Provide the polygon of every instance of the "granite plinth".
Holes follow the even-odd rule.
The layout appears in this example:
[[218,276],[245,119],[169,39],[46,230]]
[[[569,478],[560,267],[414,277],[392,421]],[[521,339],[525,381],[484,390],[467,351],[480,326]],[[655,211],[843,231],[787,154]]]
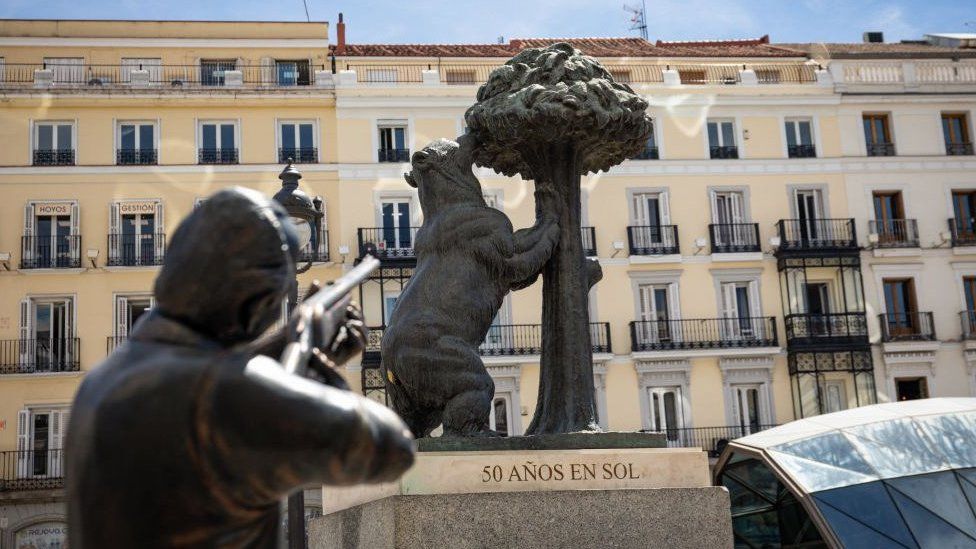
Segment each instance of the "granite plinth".
[[440,548],[523,547],[527,548],[570,547],[583,549],[667,547],[676,548],[731,548],[733,544],[728,491],[719,487],[643,490],[614,490],[487,493],[398,496],[361,505],[315,519],[310,523],[309,546],[316,549],[337,548]]
[[508,451],[541,450],[604,449],[653,448],[666,448],[666,439],[664,433],[620,432],[577,432],[575,433],[547,434],[528,436],[502,437],[426,437],[418,440],[418,451],[423,452],[452,451]]

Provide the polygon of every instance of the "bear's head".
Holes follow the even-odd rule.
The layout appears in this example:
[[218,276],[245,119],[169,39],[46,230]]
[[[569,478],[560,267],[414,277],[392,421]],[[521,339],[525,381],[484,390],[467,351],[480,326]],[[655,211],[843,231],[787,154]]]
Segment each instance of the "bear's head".
[[445,139],[437,139],[413,154],[411,160],[412,170],[404,175],[407,183],[418,189],[420,203],[425,218],[429,218],[445,207],[466,203],[485,206],[481,185],[472,172],[471,137],[465,134],[459,138],[460,143]]

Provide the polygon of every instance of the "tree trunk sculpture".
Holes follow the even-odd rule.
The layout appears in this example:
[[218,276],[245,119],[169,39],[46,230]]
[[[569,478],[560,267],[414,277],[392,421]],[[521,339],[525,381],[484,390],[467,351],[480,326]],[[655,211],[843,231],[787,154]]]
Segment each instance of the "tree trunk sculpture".
[[477,138],[474,162],[504,174],[534,181],[537,190],[551,189],[557,198],[554,206],[537,204],[535,208],[556,207],[561,238],[553,254],[543,268],[542,353],[539,392],[535,414],[526,434],[556,433],[598,430],[595,401],[587,293],[601,275],[599,264],[584,257],[581,239],[580,179],[583,174],[604,171],[641,151],[653,129],[646,111],[649,104],[625,84],[617,83],[600,63],[562,42],[543,49],[526,49],[491,74],[487,82],[478,90],[478,101],[465,114],[468,131]]

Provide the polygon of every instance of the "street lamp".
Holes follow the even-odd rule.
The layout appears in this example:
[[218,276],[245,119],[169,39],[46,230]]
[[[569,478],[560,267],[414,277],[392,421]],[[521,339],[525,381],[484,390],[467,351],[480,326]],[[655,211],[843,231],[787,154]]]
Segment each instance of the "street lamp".
[[[283,186],[272,198],[285,208],[295,228],[299,241],[299,251],[313,241],[313,236],[320,234],[319,223],[323,217],[321,200],[317,196],[314,201],[297,186],[302,175],[294,166],[290,157],[287,165],[278,176]],[[306,549],[305,528],[304,490],[300,490],[288,497],[288,549]],[[294,311],[297,304],[297,293],[298,283],[297,278],[293,282],[288,298],[288,311]],[[306,264],[302,266],[296,265],[296,274],[308,271],[314,260],[317,250],[313,250]],[[317,244],[317,237],[314,241]]]

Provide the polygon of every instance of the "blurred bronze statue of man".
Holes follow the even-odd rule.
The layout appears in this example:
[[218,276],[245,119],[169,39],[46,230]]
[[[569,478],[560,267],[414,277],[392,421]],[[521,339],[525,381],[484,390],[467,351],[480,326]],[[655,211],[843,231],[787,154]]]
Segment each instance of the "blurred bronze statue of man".
[[[233,189],[214,194],[182,222],[174,234],[154,289],[157,306],[134,329],[128,342],[87,375],[74,401],[66,444],[66,474],[70,547],[76,549],[118,547],[274,547],[277,542],[281,500],[293,491],[319,485],[347,485],[395,480],[412,464],[414,451],[411,433],[395,413],[380,404],[328,384],[342,385],[329,365],[343,362],[363,348],[364,330],[360,314],[347,297],[331,308],[316,311],[313,326],[296,326],[298,314],[280,334],[257,340],[281,316],[281,306],[294,280],[298,244],[293,228],[283,208],[253,190]],[[285,334],[312,329],[310,371],[319,373],[319,380],[287,373],[275,359],[286,345]]]

